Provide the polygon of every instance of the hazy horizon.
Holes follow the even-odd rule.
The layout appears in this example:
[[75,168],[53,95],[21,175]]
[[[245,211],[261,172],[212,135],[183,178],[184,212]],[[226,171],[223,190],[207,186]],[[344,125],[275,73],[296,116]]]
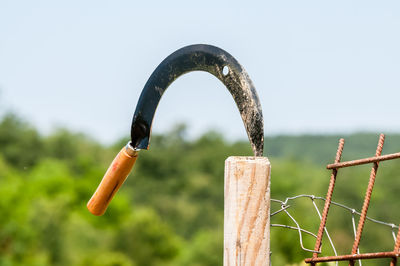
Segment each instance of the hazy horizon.
[[[103,145],[112,145],[118,142],[122,139],[130,137],[130,127],[126,129],[126,134],[119,135],[114,139],[107,141],[102,140],[96,136],[82,130],[70,128],[68,126],[56,125],[45,131],[42,130],[15,110],[7,110],[0,113],[0,124],[5,115],[12,114],[22,121],[33,127],[41,136],[50,136],[57,133],[58,130],[66,130],[73,134],[81,134]],[[378,136],[381,132],[387,135],[400,135],[400,131],[381,131],[356,130],[352,131],[322,132],[283,132],[271,134],[265,134],[265,138],[288,137],[298,137],[311,136],[320,137],[318,136],[327,137],[346,137],[360,134],[367,135],[374,135]],[[164,131],[152,132],[152,135],[159,135],[168,134],[177,127],[183,125],[185,126],[184,133],[185,140],[193,141],[209,133],[214,132],[221,135],[224,139],[224,140],[232,143],[237,142],[244,142],[248,141],[247,136],[234,138],[233,136],[225,135],[223,131],[216,128],[209,128],[196,134],[192,132],[189,125],[183,122],[178,122],[172,125]],[[244,131],[243,125],[239,125],[238,127],[242,126]]]

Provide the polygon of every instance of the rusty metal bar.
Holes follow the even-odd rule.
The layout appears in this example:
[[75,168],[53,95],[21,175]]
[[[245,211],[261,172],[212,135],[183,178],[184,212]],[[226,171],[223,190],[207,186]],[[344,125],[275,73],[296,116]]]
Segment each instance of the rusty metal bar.
[[[353,255],[357,253],[357,251],[361,238],[362,233],[364,226],[367,213],[370,201],[373,188],[379,163],[380,162],[374,162],[374,164],[371,170],[370,178],[365,197],[361,213],[360,219],[358,224],[357,231],[354,243],[352,249],[352,253]],[[380,134],[380,136],[375,156],[377,157],[381,155],[384,143],[385,138],[385,134]],[[351,260],[350,265],[354,265],[354,261],[353,263]]]
[[353,166],[371,163],[383,161],[400,158],[400,151],[399,153],[395,153],[376,157],[372,157],[368,158],[355,160],[344,162],[336,163],[327,165],[326,169],[336,169]]
[[[399,252],[400,250],[400,228],[399,228],[395,243],[394,252]],[[390,266],[396,266],[397,264],[397,257],[396,257],[391,260]]]
[[305,259],[306,264],[307,263],[314,264],[324,262],[337,261],[356,260],[383,258],[397,258],[400,254],[399,252],[395,252],[394,251],[390,252],[381,252],[375,253],[355,254],[346,255],[334,256],[321,257],[315,258],[311,258]]
[[[333,169],[331,176],[327,194],[325,203],[323,211],[321,218],[321,221],[317,236],[317,237],[314,249],[313,258],[317,258],[321,245],[323,234],[325,227],[328,213],[331,202],[337,174],[337,169]],[[339,163],[341,159],[341,157],[343,150],[344,144],[344,140],[343,138],[339,140],[339,142],[335,160],[335,163]]]
[[399,231],[397,232],[396,243],[394,245],[394,252],[400,252],[400,228],[399,226]]
[[400,226],[398,232],[396,239],[394,250],[396,252],[400,252]]

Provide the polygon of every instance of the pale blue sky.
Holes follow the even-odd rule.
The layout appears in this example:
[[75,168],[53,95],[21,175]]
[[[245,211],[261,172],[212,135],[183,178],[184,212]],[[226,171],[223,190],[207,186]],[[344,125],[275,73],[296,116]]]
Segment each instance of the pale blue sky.
[[[164,58],[177,49],[189,44],[206,43],[221,47],[236,57],[246,69],[257,88],[263,108],[267,135],[282,133],[288,134],[349,132],[363,130],[378,132],[400,131],[400,1],[163,1],[158,3],[147,1],[0,1],[0,111],[14,110],[46,133],[59,125],[87,133],[102,141],[109,143],[120,137],[129,135],[131,117],[143,86],[154,69]],[[172,84],[162,100],[155,118],[153,131],[161,133],[177,122],[188,122],[192,137],[214,127],[231,139],[245,138],[245,132],[233,99],[217,79],[206,73],[192,73],[182,77]]]

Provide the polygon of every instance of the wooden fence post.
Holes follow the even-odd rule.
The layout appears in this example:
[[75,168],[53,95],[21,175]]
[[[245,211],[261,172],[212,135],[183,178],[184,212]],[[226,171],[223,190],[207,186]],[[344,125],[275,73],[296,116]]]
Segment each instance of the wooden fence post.
[[265,157],[229,157],[225,162],[224,211],[224,266],[270,266],[270,200],[270,161]]

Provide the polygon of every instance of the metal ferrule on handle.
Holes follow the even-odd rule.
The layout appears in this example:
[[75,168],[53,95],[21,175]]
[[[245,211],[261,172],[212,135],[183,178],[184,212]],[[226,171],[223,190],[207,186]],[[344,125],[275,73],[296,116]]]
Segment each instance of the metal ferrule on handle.
[[87,204],[88,210],[93,214],[98,216],[103,215],[107,208],[110,202],[115,194],[119,189],[124,182],[131,171],[136,161],[138,154],[139,150],[134,148],[128,143],[118,154],[115,158],[105,174],[101,182],[92,197]]

